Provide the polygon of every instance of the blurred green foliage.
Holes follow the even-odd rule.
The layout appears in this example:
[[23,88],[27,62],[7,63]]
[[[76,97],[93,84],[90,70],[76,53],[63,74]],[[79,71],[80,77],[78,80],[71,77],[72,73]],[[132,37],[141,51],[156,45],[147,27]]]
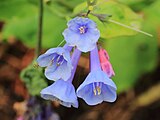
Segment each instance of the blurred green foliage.
[[43,68],[37,67],[38,68],[34,67],[33,68],[34,64],[30,64],[29,66],[22,71],[20,76],[21,78],[24,82],[28,90],[29,94],[33,96],[38,95],[40,95],[40,91],[44,88],[47,87],[47,82],[45,81],[47,81],[43,73]]
[[[116,75],[113,79],[116,83],[118,87],[118,91],[121,92],[126,90],[133,86],[137,79],[143,74],[151,71],[155,68],[157,61],[158,35],[157,31],[160,26],[160,10],[159,12],[160,0],[113,0],[99,0],[93,11],[94,14],[107,14],[112,15],[111,19],[130,26],[141,29],[154,35],[153,38],[146,36],[142,34],[138,34],[134,31],[115,24],[110,22],[101,22],[98,18],[93,15],[88,16],[95,21],[96,21],[97,25],[101,32],[101,37],[103,38],[102,45],[108,50]],[[14,36],[20,40],[29,47],[34,47],[36,46],[38,19],[38,1],[26,0],[0,0],[0,21],[3,21],[5,23],[2,31],[2,36],[3,40],[7,40],[9,37]],[[63,39],[62,32],[66,27],[67,19],[78,14],[82,12],[87,12],[87,3],[81,3],[85,0],[44,0],[44,10],[43,33],[43,48],[56,47]],[[37,82],[34,83],[30,89],[32,95],[38,94],[39,90],[32,92],[35,84],[37,87]],[[34,81],[36,81],[40,82],[41,78],[34,77]],[[28,83],[26,78],[23,79],[28,85],[31,83]],[[27,72],[27,74],[33,74],[34,70],[31,72]],[[30,67],[25,70],[30,71]],[[34,73],[37,75],[40,73],[36,72]]]
[[131,7],[132,9],[136,11],[140,11],[144,9],[144,8],[149,6],[156,1],[159,1],[157,0],[117,0],[117,1],[127,5]]
[[105,43],[105,47],[108,51],[110,55],[111,61],[115,70],[116,74],[117,75],[113,78],[118,86],[118,91],[120,92],[125,90],[133,86],[136,81],[141,75],[145,73],[150,72],[155,68],[157,64],[158,48],[158,27],[160,27],[160,10],[159,12],[160,1],[156,1],[156,2],[146,7],[141,11],[145,19],[142,24],[142,29],[154,35],[153,39],[152,37],[145,36],[142,34],[135,35],[131,37],[125,37],[127,36],[110,39],[106,42]]

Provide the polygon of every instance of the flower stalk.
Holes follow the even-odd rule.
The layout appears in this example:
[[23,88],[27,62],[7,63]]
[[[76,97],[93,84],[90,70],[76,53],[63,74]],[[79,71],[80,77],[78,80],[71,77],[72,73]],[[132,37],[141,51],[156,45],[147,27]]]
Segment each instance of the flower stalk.
[[71,74],[71,75],[68,81],[71,82],[72,82],[75,74],[78,63],[79,59],[80,59],[81,51],[80,51],[77,49],[75,49],[71,59],[72,59],[72,64],[73,68]]
[[42,43],[42,33],[43,19],[43,0],[39,0],[39,13],[38,26],[38,35],[37,40],[36,53],[36,59],[38,57],[41,51]]

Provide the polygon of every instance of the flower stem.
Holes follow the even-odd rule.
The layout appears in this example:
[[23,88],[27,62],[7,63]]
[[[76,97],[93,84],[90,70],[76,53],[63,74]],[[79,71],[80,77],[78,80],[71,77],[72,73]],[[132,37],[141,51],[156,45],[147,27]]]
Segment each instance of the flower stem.
[[97,1],[98,0],[87,0],[88,10],[86,14],[86,18],[88,16],[93,9],[94,5],[96,5]]
[[90,53],[90,71],[101,70],[99,57],[97,45]]
[[153,37],[153,35],[138,29],[127,25],[123,24],[112,19],[108,20],[108,21],[121,26],[135,31],[143,34],[148,36]]
[[73,47],[72,46],[68,46],[68,44],[66,44],[62,47],[65,49],[69,51],[70,53]]
[[42,44],[41,46],[42,42],[42,33],[43,19],[43,0],[39,0],[39,12],[38,25],[38,35],[37,42],[36,53],[36,57],[38,57],[41,51]]
[[81,51],[80,51],[76,48],[73,53],[72,56],[71,60],[72,58],[72,65],[73,67],[71,75],[69,79],[67,80],[70,82],[72,82],[75,74],[78,63],[79,60],[81,55]]
[[62,40],[58,45],[57,47],[60,47],[63,43],[64,42],[66,41],[64,40]]

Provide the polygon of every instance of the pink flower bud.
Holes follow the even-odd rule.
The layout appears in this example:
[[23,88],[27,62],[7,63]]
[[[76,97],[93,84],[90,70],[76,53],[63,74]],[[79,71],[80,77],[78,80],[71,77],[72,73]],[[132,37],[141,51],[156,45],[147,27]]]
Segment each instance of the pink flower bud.
[[106,50],[102,48],[99,50],[99,53],[100,59],[103,63],[104,62],[107,60],[109,60],[109,56]]
[[109,76],[107,77],[111,77],[115,75],[115,73],[110,62],[109,61],[109,56],[106,50],[101,48],[99,51],[99,56],[101,67],[101,69]]

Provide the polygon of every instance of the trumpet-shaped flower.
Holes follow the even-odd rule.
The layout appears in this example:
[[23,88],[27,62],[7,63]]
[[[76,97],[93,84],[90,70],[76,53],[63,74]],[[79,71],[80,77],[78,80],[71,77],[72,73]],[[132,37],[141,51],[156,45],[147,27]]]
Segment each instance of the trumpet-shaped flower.
[[38,65],[42,67],[46,67],[45,71],[45,75],[49,80],[53,80],[55,81],[59,79],[67,80],[70,77],[72,68],[71,60],[70,56],[70,52],[72,48],[73,47],[70,47],[66,45],[63,47],[52,48],[47,51],[43,54],[38,57],[37,61]]
[[[70,78],[66,81],[65,81],[61,79],[60,79],[56,81],[51,85],[49,87],[45,88],[41,91],[41,97],[48,100],[57,101],[64,106],[69,107],[73,106],[74,107],[78,108],[78,104],[77,97],[76,95],[74,86],[72,85],[72,81],[75,73],[79,58],[80,58],[81,53],[77,48],[72,55],[72,63],[73,67]],[[62,70],[61,72],[63,72]]]
[[62,80],[63,79],[61,79],[56,81],[48,87],[43,89],[41,92],[41,97],[47,100],[57,101],[62,105],[67,107],[71,107],[72,106],[77,108],[78,107],[78,103],[76,94],[75,93],[75,89],[74,87],[70,82]]
[[67,25],[68,25],[68,28],[64,30],[63,35],[67,43],[72,46],[77,46],[78,49],[83,52],[87,52],[93,50],[95,48],[96,44],[96,43],[98,40],[100,36],[100,33],[96,26],[96,23],[88,18],[77,17],[69,21]]
[[101,48],[99,51],[99,57],[102,70],[109,76],[107,77],[111,77],[115,75],[115,73],[110,62],[109,61],[109,56],[106,50]]
[[116,99],[116,86],[112,80],[101,70],[97,46],[95,49],[90,52],[91,71],[89,74],[86,78],[84,82],[79,86],[76,92],[77,92],[77,96],[83,99],[89,105],[94,105],[102,103],[104,101],[110,102],[114,102]]

